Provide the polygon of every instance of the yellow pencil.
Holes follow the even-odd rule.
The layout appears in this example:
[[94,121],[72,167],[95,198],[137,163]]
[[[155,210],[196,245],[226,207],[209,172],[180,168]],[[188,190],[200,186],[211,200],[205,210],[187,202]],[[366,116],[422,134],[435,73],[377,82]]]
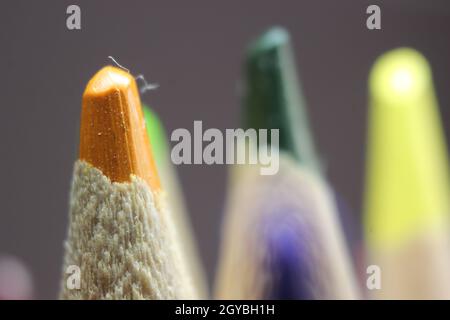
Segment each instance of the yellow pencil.
[[371,291],[373,297],[378,298],[420,299],[425,298],[450,298],[449,219],[450,212],[448,159],[433,86],[430,68],[425,58],[415,50],[404,48],[400,48],[384,54],[376,61],[370,76],[370,108],[365,209],[365,225],[369,256],[368,262],[379,267],[381,272],[381,289]]

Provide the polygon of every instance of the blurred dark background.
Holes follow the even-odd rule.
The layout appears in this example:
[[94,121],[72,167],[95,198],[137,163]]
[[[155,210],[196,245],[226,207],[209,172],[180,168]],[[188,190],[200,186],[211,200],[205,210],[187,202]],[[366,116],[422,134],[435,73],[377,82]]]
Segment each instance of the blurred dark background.
[[[435,84],[448,142],[450,121],[450,2],[443,0],[365,1],[361,0],[253,1],[2,1],[0,13],[0,86],[1,102],[0,145],[0,252],[16,256],[27,264],[35,280],[35,298],[57,298],[68,211],[68,199],[73,163],[77,156],[78,132],[81,96],[87,81],[102,66],[110,63],[106,56],[111,55],[135,74],[143,73],[149,82],[160,83],[160,89],[145,94],[142,99],[159,113],[169,133],[179,127],[191,129],[195,120],[202,120],[205,128],[215,127],[221,129],[239,127],[239,99],[237,90],[243,53],[248,42],[272,25],[284,25],[291,33],[316,142],[325,161],[329,180],[348,203],[357,220],[361,210],[366,132],[367,76],[372,63],[377,56],[386,50],[400,46],[410,46],[419,50],[430,60],[434,74]],[[210,280],[213,275],[217,256],[219,231],[226,190],[227,166],[178,166],[204,263]],[[82,30],[69,32],[66,27],[66,7],[71,4],[80,5]],[[381,6],[381,30],[371,31],[366,28],[366,9],[371,3]]]

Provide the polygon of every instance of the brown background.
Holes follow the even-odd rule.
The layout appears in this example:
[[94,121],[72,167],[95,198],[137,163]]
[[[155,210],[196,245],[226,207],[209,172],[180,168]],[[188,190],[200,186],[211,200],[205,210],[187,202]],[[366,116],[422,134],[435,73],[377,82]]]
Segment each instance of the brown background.
[[[350,205],[357,218],[361,207],[367,108],[366,81],[371,62],[383,51],[398,46],[412,46],[423,52],[431,61],[448,140],[450,120],[450,6],[446,0],[374,1],[351,0],[268,1],[241,1],[2,1],[0,12],[0,90],[1,96],[0,155],[0,253],[14,254],[30,266],[35,280],[37,298],[53,298],[57,296],[67,218],[67,203],[73,163],[77,156],[77,139],[81,96],[87,80],[100,68],[109,62],[106,57],[111,54],[135,74],[143,73],[149,81],[160,83],[160,88],[145,95],[142,99],[159,112],[169,132],[178,127],[192,128],[193,120],[203,120],[204,128],[214,127],[222,129],[239,127],[239,101],[236,88],[239,77],[243,51],[248,41],[273,24],[283,25],[291,31],[316,141],[328,168],[329,180]],[[226,187],[226,166],[192,166],[178,167],[205,265],[211,279],[216,262],[219,230]],[[382,10],[382,31],[370,31],[365,28],[366,9],[369,4],[379,4]],[[82,11],[82,31],[66,30],[66,9],[69,4],[79,4]]]

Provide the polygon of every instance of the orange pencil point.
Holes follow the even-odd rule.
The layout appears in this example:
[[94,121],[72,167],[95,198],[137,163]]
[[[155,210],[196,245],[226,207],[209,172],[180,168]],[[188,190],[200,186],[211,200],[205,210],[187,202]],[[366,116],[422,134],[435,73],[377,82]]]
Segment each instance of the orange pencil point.
[[132,174],[145,180],[152,190],[160,190],[160,184],[155,162],[151,151],[149,139],[146,131],[144,118],[136,82],[131,74],[121,69],[110,66],[106,66],[96,73],[88,83],[83,95],[82,106],[80,135],[79,158],[87,162],[100,170],[113,182],[130,182]]

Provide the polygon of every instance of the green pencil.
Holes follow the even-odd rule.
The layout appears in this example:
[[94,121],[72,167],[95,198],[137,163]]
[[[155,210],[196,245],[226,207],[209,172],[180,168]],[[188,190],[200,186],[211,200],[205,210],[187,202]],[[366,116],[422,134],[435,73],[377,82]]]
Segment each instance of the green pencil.
[[165,128],[157,114],[152,109],[143,104],[143,108],[147,131],[163,189],[167,191],[168,203],[176,230],[177,236],[181,239],[180,243],[182,244],[181,252],[183,253],[183,260],[187,262],[189,270],[186,274],[193,275],[192,283],[196,289],[199,298],[206,298],[208,294],[205,274],[198,251],[195,238],[192,231],[192,227],[190,222],[186,204],[176,170],[171,161],[170,156],[170,151]]
[[296,67],[288,32],[284,29],[279,27],[272,28],[251,44],[248,50],[245,65],[246,89],[243,104],[243,110],[244,126],[248,128],[263,129],[280,129],[280,150],[288,152],[303,165],[319,173],[321,167],[315,147],[309,125],[305,102],[297,75]]
[[[226,210],[215,291],[216,297],[224,299],[258,299],[287,297],[291,299],[357,299],[359,294],[339,220],[333,194],[320,173],[321,168],[311,135],[304,102],[301,94],[288,32],[278,27],[267,31],[250,46],[245,63],[245,80],[246,88],[243,104],[244,127],[256,129],[279,129],[279,172],[270,176],[260,176],[257,165],[233,166],[231,170],[232,177]],[[292,236],[279,240],[278,235],[286,236],[286,232],[278,232],[283,222],[289,221],[289,231]],[[280,269],[291,271],[284,273],[285,279],[280,282]],[[256,148],[249,144],[242,143],[239,148]],[[273,269],[267,267],[268,260],[274,262]]]

